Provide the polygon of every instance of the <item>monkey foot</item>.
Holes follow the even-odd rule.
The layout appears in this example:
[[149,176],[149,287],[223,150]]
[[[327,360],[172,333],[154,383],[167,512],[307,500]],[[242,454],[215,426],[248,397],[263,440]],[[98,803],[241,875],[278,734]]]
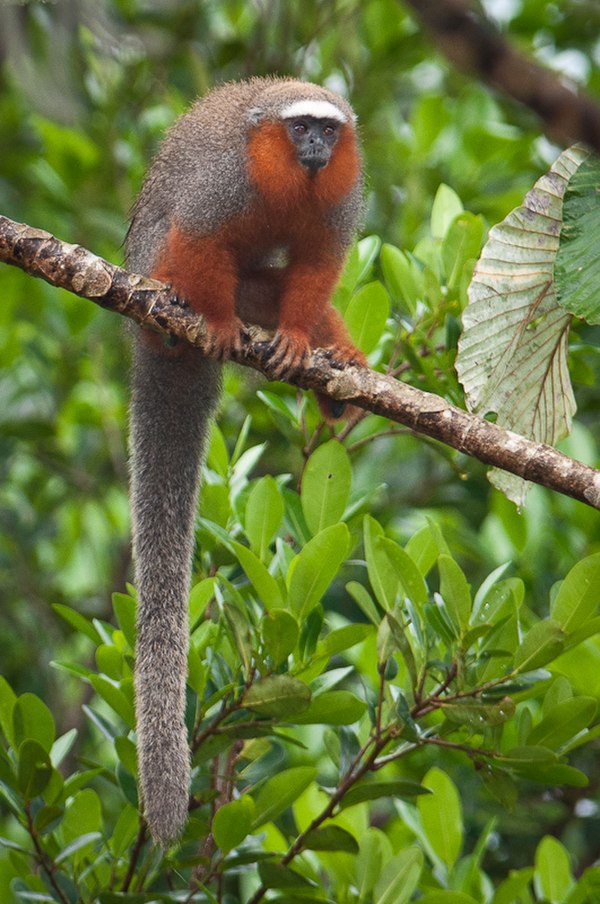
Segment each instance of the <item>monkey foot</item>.
[[221,360],[227,360],[240,351],[242,347],[242,342],[246,335],[242,322],[237,318],[233,318],[221,322],[210,320],[207,325],[207,353]]
[[271,372],[275,378],[284,379],[292,376],[305,365],[310,353],[310,346],[304,334],[295,334],[288,331],[278,331],[270,342],[261,344],[263,353],[271,366]]

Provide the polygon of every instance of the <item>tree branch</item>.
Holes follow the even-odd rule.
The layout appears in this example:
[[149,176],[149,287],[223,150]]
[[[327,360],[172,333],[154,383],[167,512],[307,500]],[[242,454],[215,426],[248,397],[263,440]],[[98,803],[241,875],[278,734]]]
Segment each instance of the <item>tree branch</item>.
[[[600,472],[559,452],[551,446],[534,442],[451,405],[442,398],[366,368],[354,366],[341,370],[331,363],[327,350],[315,349],[304,369],[295,376],[294,383],[352,403],[442,442],[465,454],[598,508],[600,504]],[[121,314],[146,327],[175,335],[206,352],[206,330],[203,318],[180,303],[174,302],[168,288],[155,280],[132,274],[96,256],[80,246],[65,243],[47,233],[0,216],[0,261],[17,266],[29,274],[90,300],[104,308]],[[250,326],[242,350],[232,359],[270,376],[269,362],[259,344],[266,333]]]
[[514,49],[488,19],[474,10],[469,0],[405,0],[405,5],[409,6],[449,60],[458,68],[475,75],[534,111],[541,118],[548,136],[560,142],[569,144],[580,141],[600,153],[600,105],[584,92],[564,83],[560,76]]

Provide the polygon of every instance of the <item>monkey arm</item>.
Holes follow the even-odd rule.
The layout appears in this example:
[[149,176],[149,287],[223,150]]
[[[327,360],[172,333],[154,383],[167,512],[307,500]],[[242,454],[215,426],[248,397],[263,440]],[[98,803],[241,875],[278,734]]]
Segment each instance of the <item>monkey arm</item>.
[[[314,344],[335,344],[341,339],[341,345],[354,350],[343,323],[332,318],[330,299],[340,274],[342,261],[333,256],[316,255],[293,259],[288,270],[279,306],[278,325],[275,335],[269,346],[270,358],[279,376],[291,375],[305,363]],[[323,343],[323,330],[330,341]]]
[[209,352],[223,359],[240,350],[243,325],[235,310],[235,299],[238,281],[237,264],[232,253],[219,235],[197,236],[187,234],[174,223],[169,231],[166,242],[153,269],[152,276],[171,285],[176,294],[196,312],[204,315],[209,329],[211,342]]

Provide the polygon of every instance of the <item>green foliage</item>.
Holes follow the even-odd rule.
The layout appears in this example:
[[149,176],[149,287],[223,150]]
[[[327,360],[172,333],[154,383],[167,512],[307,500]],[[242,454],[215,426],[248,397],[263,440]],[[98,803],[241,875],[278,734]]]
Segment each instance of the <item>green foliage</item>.
[[[597,620],[600,555],[589,556],[570,570],[543,614],[533,621],[519,581],[497,568],[474,593],[436,526],[425,526],[405,546],[392,539],[374,517],[351,512],[343,522],[345,506],[329,506],[331,523],[311,536],[291,527],[307,483],[283,497],[274,481],[241,477],[232,456],[220,481],[228,498],[226,532],[249,540],[214,548],[221,561],[210,579],[199,572],[191,597],[190,733],[193,753],[193,807],[183,840],[165,855],[170,869],[187,885],[195,863],[196,899],[210,901],[218,884],[258,902],[272,888],[287,899],[407,902],[418,887],[427,900],[483,901],[489,880],[476,849],[466,840],[460,791],[446,758],[452,750],[475,779],[511,808],[523,780],[585,788],[587,776],[568,761],[572,753],[598,734],[597,699],[574,689],[561,664],[562,653],[588,643],[586,627]],[[104,756],[57,771],[75,737],[56,737],[53,715],[34,693],[14,694],[6,681],[1,684],[0,709],[4,746],[0,790],[19,828],[19,841],[2,840],[19,870],[11,889],[19,897],[38,892],[48,900],[69,900],[75,886],[80,899],[138,900],[129,889],[160,895],[168,887],[137,807],[132,687],[134,599],[124,594],[113,595],[114,623],[89,620],[61,606],[59,613],[87,647],[95,647],[96,669],[73,669],[96,693],[86,710],[98,738],[107,738]],[[561,843],[550,837],[541,840],[524,888],[548,901],[588,887],[593,870],[575,881]],[[352,471],[347,457],[332,456],[330,440],[307,460],[308,480],[321,487],[337,463]],[[248,553],[274,584],[279,606],[266,606],[248,565]],[[339,596],[351,607],[349,589],[355,599],[368,599],[367,619],[334,612],[329,603]],[[386,815],[387,831],[364,828],[375,812]],[[248,530],[248,505],[263,500],[263,524],[251,505],[253,529]],[[213,438],[224,464],[227,454],[216,427]],[[237,462],[252,451],[237,446]],[[245,510],[235,503],[238,494],[247,498]],[[201,859],[194,853],[205,835]]]
[[593,253],[591,238],[595,233],[600,215],[600,207],[597,202],[597,186],[599,177],[598,160],[591,154],[582,163],[569,182],[564,199],[564,212],[561,233],[561,242],[555,269],[558,301],[567,311],[594,324],[600,323],[600,311],[594,287],[597,283],[596,272],[598,265],[597,255]]

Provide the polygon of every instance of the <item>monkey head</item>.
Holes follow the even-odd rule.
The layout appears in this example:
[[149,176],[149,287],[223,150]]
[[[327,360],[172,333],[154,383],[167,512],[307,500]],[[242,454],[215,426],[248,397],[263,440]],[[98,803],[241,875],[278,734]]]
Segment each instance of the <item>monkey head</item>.
[[321,86],[294,80],[281,79],[265,80],[257,80],[261,87],[248,113],[249,127],[248,155],[251,180],[264,197],[295,198],[300,187],[310,185],[314,195],[329,205],[337,204],[355,188],[360,189],[361,164],[355,125],[355,114],[346,100]]

